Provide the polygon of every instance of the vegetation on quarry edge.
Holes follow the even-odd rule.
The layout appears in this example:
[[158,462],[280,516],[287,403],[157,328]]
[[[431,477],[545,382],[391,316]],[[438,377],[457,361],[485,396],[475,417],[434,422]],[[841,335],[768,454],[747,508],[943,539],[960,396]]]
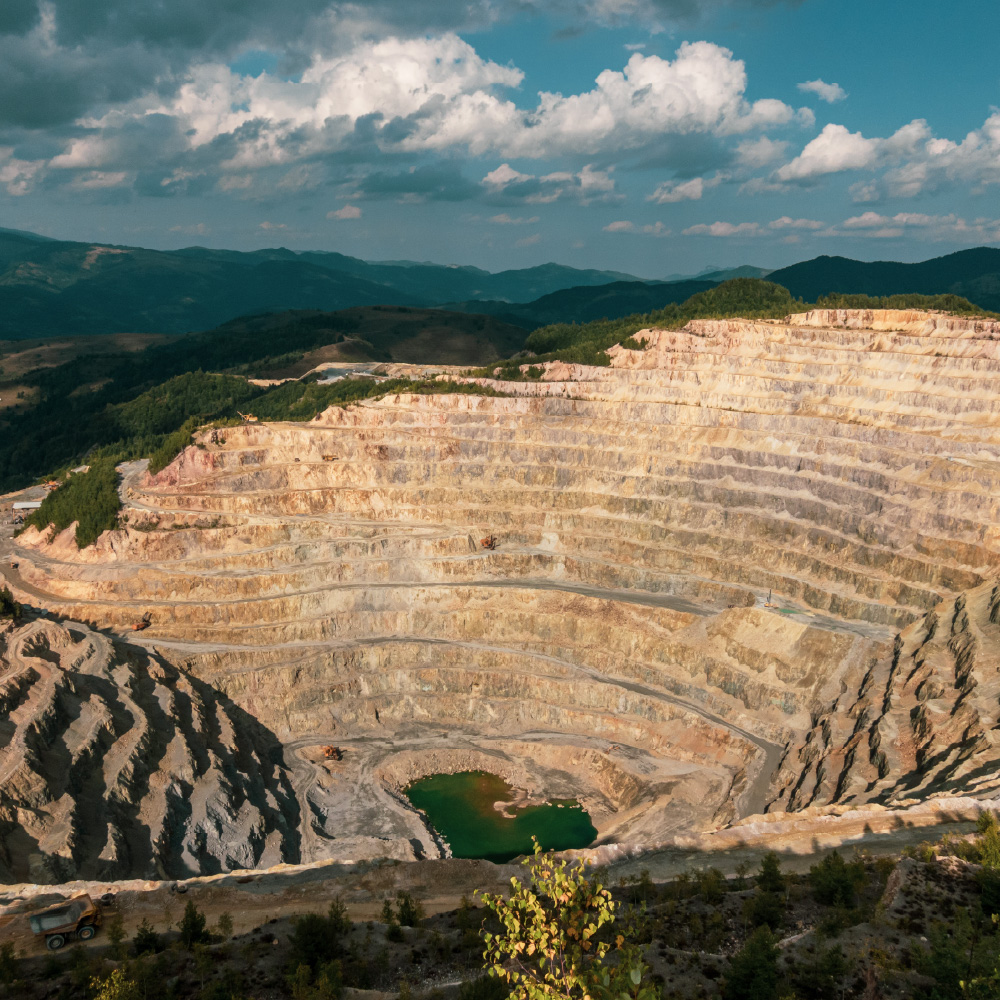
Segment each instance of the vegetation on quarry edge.
[[[205,372],[203,365],[251,374],[255,365],[282,363],[330,339],[331,329],[320,317],[303,316],[284,328],[280,344],[259,336],[259,324],[253,318],[235,321],[209,334],[191,335],[132,354],[95,359],[107,378],[96,390],[80,391],[80,383],[92,375],[87,358],[37,374],[36,383],[42,398],[34,411],[13,417],[0,448],[0,490],[18,488],[57,467],[61,476],[75,461],[88,460],[92,471],[77,475],[48,497],[26,523],[61,530],[77,520],[77,542],[82,548],[116,525],[120,506],[112,466],[118,462],[149,456],[151,473],[159,472],[191,441],[198,425],[238,421],[238,410],[249,409],[261,420],[309,420],[324,409],[399,392],[500,394],[490,387],[435,380],[349,378],[328,384],[297,380],[270,387],[253,385],[242,375]],[[633,334],[650,326],[677,330],[693,319],[717,318],[776,319],[813,307],[793,298],[786,288],[762,279],[736,278],[652,313],[579,325],[561,324],[540,328],[528,336],[523,350],[506,361],[469,372],[473,375],[514,381],[541,377],[543,362],[554,360],[587,365],[609,365],[608,349],[616,344],[641,350]],[[878,299],[860,295],[831,295],[814,304],[822,308],[931,308],[963,315],[982,314],[971,303],[954,295],[904,295]],[[171,376],[151,385],[151,373]]]
[[337,1000],[346,989],[378,990],[405,1000],[445,1000],[444,986],[456,1000],[764,1000],[889,1000],[987,1000],[1000,994],[1000,827],[993,812],[982,812],[977,833],[909,847],[901,857],[827,854],[804,874],[785,872],[775,851],[764,854],[755,875],[744,861],[728,879],[715,867],[681,871],[670,883],[654,883],[647,871],[611,882],[608,872],[535,851],[506,894],[477,893],[480,908],[464,897],[459,909],[426,918],[420,901],[402,889],[384,900],[379,920],[353,923],[343,902],[335,897],[326,911],[270,920],[235,938],[232,917],[224,911],[211,928],[195,897],[188,899],[178,920],[159,932],[144,919],[129,942],[121,916],[112,912],[96,949],[75,948],[69,955],[29,958],[6,943],[0,950],[0,998],[72,1000],[249,1000],[256,997]]
[[112,406],[103,415],[106,436],[123,435],[94,449],[88,457],[89,471],[72,474],[43,500],[42,505],[25,519],[25,525],[44,530],[51,525],[58,533],[76,521],[76,543],[81,549],[93,543],[103,531],[117,528],[121,505],[115,468],[118,463],[149,456],[149,470],[155,474],[167,466],[192,441],[195,430],[208,422],[220,426],[240,424],[237,407],[251,405],[259,420],[309,421],[328,407],[401,392],[424,394],[458,393],[497,396],[506,395],[498,390],[474,384],[405,379],[348,379],[328,384],[294,381],[270,388],[259,388],[238,377],[209,374],[199,371],[178,376],[124,404]]
[[[320,315],[292,315],[275,330],[270,328],[271,315],[240,318],[211,331],[173,338],[138,351],[84,354],[61,364],[29,372],[20,380],[38,399],[31,409],[6,412],[0,420],[0,493],[21,488],[56,470],[68,468],[88,458],[95,450],[120,443],[138,456],[151,454],[162,442],[162,435],[176,431],[186,419],[227,412],[235,418],[237,406],[258,399],[274,389],[250,385],[245,377],[210,385],[204,381],[186,388],[179,385],[163,388],[173,377],[197,373],[250,376],[301,359],[305,353],[327,344],[342,344],[353,331],[351,317]],[[147,414],[150,404],[164,408],[162,414]],[[302,400],[299,409],[307,408],[309,400]]]
[[966,300],[954,295],[900,295],[878,298],[862,295],[835,294],[821,297],[814,305],[795,299],[785,287],[763,279],[736,278],[692,296],[681,304],[671,304],[660,310],[613,320],[600,320],[585,324],[556,324],[537,329],[528,336],[523,352],[504,362],[475,370],[475,375],[490,376],[500,367],[499,379],[524,380],[519,367],[529,360],[533,365],[556,360],[575,364],[604,366],[611,363],[606,351],[617,343],[632,349],[641,349],[641,344],[633,339],[634,333],[647,328],[679,329],[695,319],[782,319],[791,313],[817,308],[834,309],[916,309],[944,311],[963,316],[975,315],[992,316]]

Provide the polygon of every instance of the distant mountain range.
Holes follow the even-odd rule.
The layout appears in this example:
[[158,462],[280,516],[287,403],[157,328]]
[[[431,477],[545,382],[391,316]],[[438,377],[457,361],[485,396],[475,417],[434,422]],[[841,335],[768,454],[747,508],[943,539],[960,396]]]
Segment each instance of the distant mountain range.
[[646,313],[660,309],[669,304],[683,302],[692,295],[716,286],[719,281],[687,279],[679,281],[658,283],[633,281],[613,282],[599,286],[566,288],[550,293],[531,302],[522,304],[492,301],[469,301],[447,305],[448,309],[489,315],[507,324],[517,324],[530,328],[561,322],[584,323],[600,319],[615,319],[638,313]]
[[771,273],[771,269],[763,268],[750,265],[743,265],[731,268],[719,268],[714,265],[706,268],[694,275],[676,274],[667,276],[663,279],[666,283],[685,280],[696,280],[720,282],[740,277],[765,278]]
[[867,262],[824,256],[772,272],[750,265],[706,272],[693,278],[657,282],[614,271],[578,269],[556,264],[491,273],[478,268],[402,261],[369,262],[338,253],[311,251],[298,253],[282,248],[243,252],[192,247],[172,252],[56,240],[16,230],[0,229],[0,339],[35,338],[56,335],[131,332],[181,333],[214,328],[236,317],[298,309],[331,311],[370,305],[436,307],[491,316],[500,322],[529,329],[555,322],[580,322],[652,311],[733,277],[767,277],[808,302],[830,292],[864,293],[876,296],[915,292],[926,294],[955,293],[984,308],[1000,311],[1000,249],[976,248],[921,263]]
[[929,294],[951,293],[966,298],[974,304],[988,310],[1000,311],[1000,249],[981,247],[966,250],[918,263],[903,263],[882,261],[863,262],[841,257],[823,256],[771,272],[766,279],[788,288],[794,296],[813,302],[821,295],[837,292],[883,296],[912,293]]
[[60,241],[12,230],[0,230],[0,340],[53,335],[128,332],[180,333],[213,328],[237,316],[304,308],[328,311],[367,305],[435,306],[450,301],[485,299],[525,302],[563,288],[594,286],[622,280],[638,281],[634,276],[614,271],[584,270],[553,264],[492,274],[477,268],[397,262],[376,264],[336,253],[314,252],[297,253],[280,248],[245,253],[196,247],[171,251]]
[[[521,349],[528,332],[522,326],[510,325],[492,316],[404,306],[354,307],[336,312],[298,310],[238,318],[216,329],[181,338],[163,355],[180,352],[212,371],[239,364],[239,359],[254,357],[247,372],[261,378],[299,378],[323,361],[378,361],[423,364],[481,365],[510,356]],[[225,343],[224,354],[219,355],[220,342]],[[301,355],[290,360],[288,354]]]

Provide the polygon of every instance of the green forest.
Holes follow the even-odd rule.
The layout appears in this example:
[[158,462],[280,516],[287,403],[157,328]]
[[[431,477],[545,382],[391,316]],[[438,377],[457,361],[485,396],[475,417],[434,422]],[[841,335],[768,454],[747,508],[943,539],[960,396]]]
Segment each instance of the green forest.
[[41,507],[26,518],[25,525],[44,530],[51,524],[58,531],[62,531],[76,521],[76,544],[82,548],[94,542],[102,532],[116,527],[120,504],[117,487],[118,479],[113,460],[103,459],[93,463],[87,472],[72,475],[65,484],[50,493],[44,500]]

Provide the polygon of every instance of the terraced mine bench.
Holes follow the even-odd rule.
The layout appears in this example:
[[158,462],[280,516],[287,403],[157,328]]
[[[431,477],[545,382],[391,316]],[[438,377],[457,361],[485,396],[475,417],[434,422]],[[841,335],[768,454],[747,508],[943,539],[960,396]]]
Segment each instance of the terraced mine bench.
[[[65,619],[127,625],[149,610],[153,624],[125,646],[71,624],[8,640],[0,683],[11,706],[11,748],[42,738],[46,752],[0,773],[4,801],[32,804],[32,837],[62,873],[168,875],[325,858],[436,857],[442,852],[422,818],[392,791],[425,774],[482,768],[538,798],[576,798],[589,810],[601,847],[652,849],[771,814],[924,802],[946,794],[996,795],[999,642],[993,590],[1000,567],[1000,324],[924,313],[819,311],[776,322],[708,321],[636,334],[645,350],[612,349],[609,368],[547,362],[541,380],[485,383],[510,395],[400,395],[329,410],[307,423],[252,423],[205,434],[156,477],[129,465],[122,490],[152,530],[109,531],[88,550],[31,529],[15,540],[21,585]],[[63,707],[104,701],[113,722],[68,765],[81,780],[69,786],[56,766],[68,714],[52,710],[52,684]],[[109,806],[96,794],[109,774],[125,809],[111,832]],[[317,760],[326,744],[347,751],[335,770]],[[66,823],[88,795],[85,832]],[[14,827],[4,826],[6,856],[18,857]],[[495,550],[475,544],[496,535]]]

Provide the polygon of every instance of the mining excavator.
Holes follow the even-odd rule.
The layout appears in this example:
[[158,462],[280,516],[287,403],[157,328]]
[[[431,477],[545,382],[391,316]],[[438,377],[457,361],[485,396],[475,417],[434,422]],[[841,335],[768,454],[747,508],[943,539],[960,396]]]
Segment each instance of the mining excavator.
[[237,410],[236,411],[242,420],[247,423],[253,423],[258,422],[258,417],[252,414],[247,413],[243,413]]
[[151,623],[151,612],[146,612],[140,621],[133,623],[131,627],[133,631],[141,631],[149,627]]
[[494,535],[490,534],[480,540],[480,543],[483,548],[489,550],[494,550],[497,545],[497,541]]
[[343,759],[343,752],[341,748],[333,745],[328,745],[323,747],[324,759],[339,761]]

